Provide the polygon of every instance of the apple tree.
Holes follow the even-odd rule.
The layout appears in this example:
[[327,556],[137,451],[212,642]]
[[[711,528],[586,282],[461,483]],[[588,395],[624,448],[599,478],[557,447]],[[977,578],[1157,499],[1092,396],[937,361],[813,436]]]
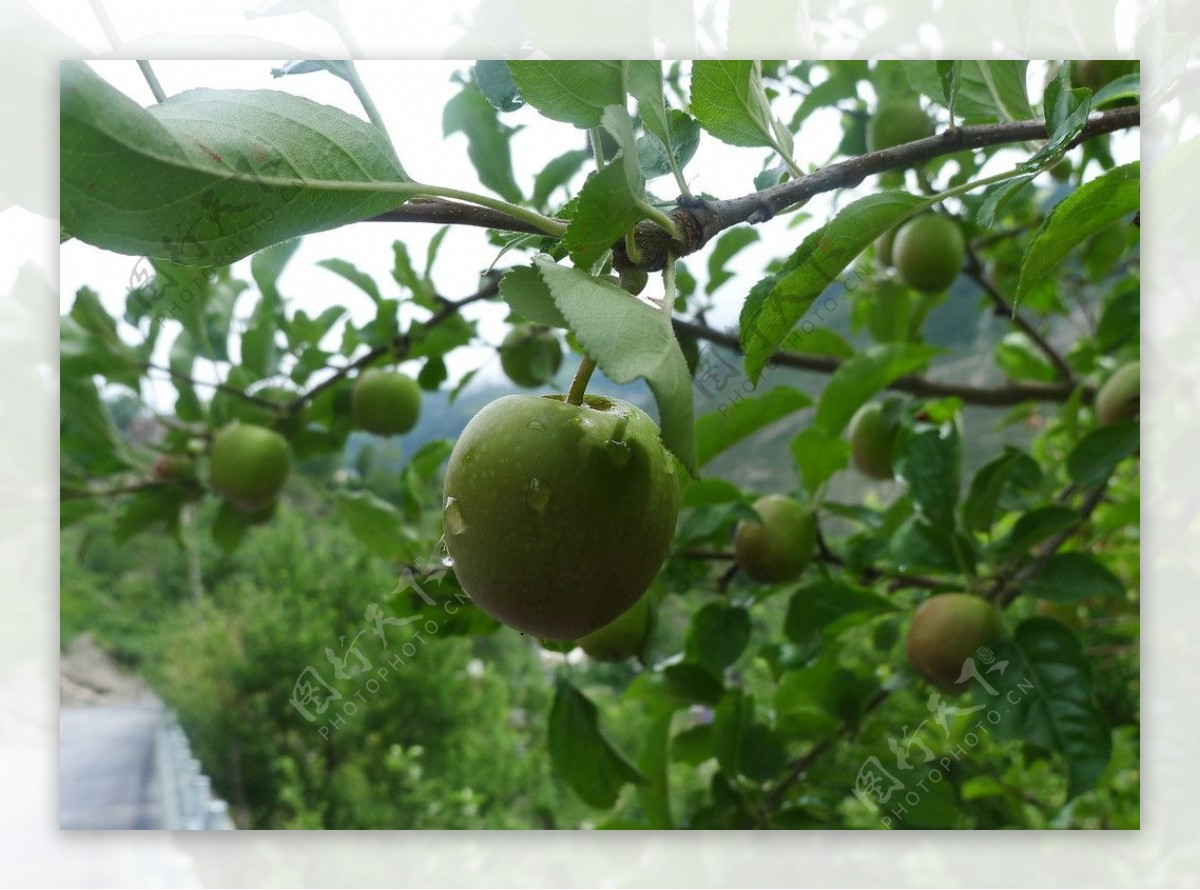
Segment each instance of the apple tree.
[[[122,534],[205,534],[230,551],[269,521],[297,468],[341,455],[354,431],[401,436],[470,387],[474,369],[452,379],[447,361],[485,338],[494,343],[509,386],[452,440],[435,439],[408,456],[400,498],[326,479],[324,497],[402,581],[387,605],[395,621],[425,619],[447,635],[523,634],[555,666],[546,744],[558,775],[608,828],[1126,827],[1137,824],[1139,186],[1137,65],[1105,62],[523,61],[464,65],[443,115],[446,136],[460,133],[483,190],[414,180],[400,129],[382,118],[351,61],[287,63],[278,74],[341,78],[360,100],[367,119],[302,97],[304,77],[287,76],[289,91],[192,89],[143,108],[78,62],[63,63],[61,120],[63,236],[146,261],[117,318],[85,287],[62,320],[62,524],[111,509]],[[294,306],[279,284],[300,239],[350,225],[394,228],[392,280],[382,283],[341,258],[321,263],[370,298],[374,317],[358,322],[335,301],[314,312]],[[116,390],[145,399],[150,378],[170,384],[170,403],[151,405],[158,432],[138,446],[116,435],[105,401]],[[491,250],[449,260],[435,236],[423,266],[410,255],[404,232],[428,224],[485,228]],[[703,145],[751,159],[756,170],[735,193],[710,194]],[[513,134],[536,125],[573,147],[532,170]],[[436,270],[448,261],[480,269],[475,293],[443,294]],[[476,314],[486,303],[505,307],[504,331],[491,337]],[[479,607],[450,620],[442,605],[458,598]],[[206,528],[183,520],[216,503]]]

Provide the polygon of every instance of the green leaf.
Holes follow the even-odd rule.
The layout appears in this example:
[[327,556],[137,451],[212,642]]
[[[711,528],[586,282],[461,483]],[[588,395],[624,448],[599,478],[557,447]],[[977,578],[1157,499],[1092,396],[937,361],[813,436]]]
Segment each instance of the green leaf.
[[705,287],[705,293],[710,295],[735,275],[726,268],[729,261],[744,248],[759,240],[759,235],[756,229],[748,227],[740,227],[729,230],[719,237],[709,255],[707,263],[708,281]]
[[88,377],[99,374],[112,382],[124,384],[137,391],[141,373],[138,353],[117,335],[116,323],[103,308],[96,293],[85,287],[77,292],[70,314],[62,319],[60,325],[60,372],[76,377]]
[[1012,641],[1001,641],[993,646],[997,662],[1009,661],[1002,674],[998,671],[982,674],[998,695],[993,696],[977,686],[975,692],[979,701],[1001,710],[1001,716],[1019,721],[1020,730],[1030,744],[1060,753],[1066,763],[1069,799],[1095,786],[1111,756],[1111,733],[1102,715],[1093,702],[1091,671],[1079,641],[1066,627],[1048,618],[1031,618],[1018,625]]
[[777,386],[759,396],[742,399],[721,405],[717,411],[706,413],[695,422],[697,465],[703,466],[725,450],[757,431],[811,404],[811,399],[805,392],[789,387]]
[[385,559],[396,559],[402,556],[413,539],[412,532],[407,529],[402,513],[394,506],[369,492],[339,490],[334,493],[336,508],[347,522],[353,532],[371,552]]
[[500,122],[497,110],[480,92],[467,86],[447,102],[443,110],[443,134],[447,137],[457,132],[465,133],[468,141],[468,155],[482,184],[510,202],[519,203],[524,198],[514,178],[510,150],[510,138],[514,129]]
[[251,516],[231,506],[228,502],[222,501],[212,525],[211,532],[213,539],[224,553],[228,554],[236,550],[243,540],[246,533],[252,525]]
[[819,634],[832,638],[878,614],[897,610],[892,603],[870,591],[834,581],[821,581],[805,586],[796,591],[790,599],[784,626],[788,638],[799,645],[810,645]]
[[955,107],[962,76],[963,61],[940,61],[936,61],[936,67],[946,105],[952,124],[955,117]]
[[1089,91],[1085,89],[1071,90],[1070,85],[1070,65],[1061,65],[1057,75],[1047,85],[1044,96],[1044,116],[1050,140],[1021,167],[1028,167],[1061,156],[1084,127],[1090,110]]
[[935,525],[948,531],[953,531],[955,510],[959,498],[962,454],[962,442],[957,425],[952,422],[936,425],[923,422],[903,422],[896,442],[895,467],[897,476],[907,483],[910,497],[918,512]]
[[996,520],[998,511],[1005,505],[1004,497],[1007,493],[1032,491],[1041,481],[1041,470],[1035,459],[1015,448],[1007,445],[1003,452],[983,466],[973,478],[963,505],[963,515],[969,529],[981,533],[988,532]]
[[623,164],[613,163],[590,176],[579,193],[576,212],[568,224],[563,240],[574,263],[584,269],[589,269],[645,215],[640,205],[642,196],[640,191],[631,190]]
[[[973,121],[1004,120],[1026,120],[1033,116],[1026,88],[1027,61],[966,61],[961,62],[954,108],[957,115]],[[901,62],[911,85],[933,101],[945,106],[949,103],[940,63],[932,61]]]
[[1140,446],[1140,424],[1136,421],[1123,421],[1098,428],[1084,437],[1069,453],[1066,464],[1069,477],[1079,486],[1089,488],[1103,484],[1119,463],[1136,452]]
[[149,256],[192,265],[226,265],[261,248],[304,233],[329,229],[377,215],[402,203],[408,192],[391,187],[410,182],[379,129],[338,109],[278,91],[188,90],[146,110],[100,79],[83,62],[67,61],[61,67],[60,141],[62,225],[83,241],[120,253]]
[[629,383],[638,378],[645,379],[655,397],[660,417],[663,443],[693,476],[696,472],[695,436],[693,421],[693,394],[690,375],[667,315],[605,280],[594,278],[581,271],[556,264],[549,257],[535,258],[534,264],[550,291],[557,306],[589,355],[609,379],[618,384]]
[[734,663],[745,649],[750,639],[751,627],[749,613],[741,607],[716,602],[705,605],[692,618],[685,649],[687,660],[702,665],[719,678],[725,669]]
[[629,760],[613,746],[600,730],[596,707],[583,693],[564,678],[557,680],[555,696],[549,719],[547,742],[552,765],[572,789],[590,806],[606,809],[614,805],[622,787],[627,783],[644,784],[647,780]]
[[1029,549],[1052,535],[1078,525],[1081,520],[1078,512],[1066,507],[1054,505],[1029,511],[1020,517],[1014,525],[1008,536],[1000,545],[1002,551],[1006,553],[1018,553]]
[[549,289],[535,268],[531,267],[514,267],[506,272],[500,281],[500,295],[508,304],[513,312],[530,322],[560,328],[568,327],[567,321],[555,303]]
[[995,347],[996,364],[1008,376],[1016,380],[1026,380],[1048,382],[1057,379],[1057,370],[1049,364],[1027,335],[1019,331],[1014,331],[1005,335]]
[[777,350],[812,304],[855,258],[883,233],[927,205],[929,200],[902,192],[890,191],[869,196],[851,203],[824,226],[808,235],[779,271],[759,282],[743,306],[740,318],[740,336],[747,374],[756,382],[771,355]]
[[759,62],[746,60],[698,60],[693,62],[690,111],[702,128],[716,138],[731,145],[749,147],[774,147],[775,141],[768,103],[763,92]]
[[715,477],[709,477],[696,480],[687,485],[683,492],[682,507],[684,509],[728,503],[740,500],[742,496],[741,489],[726,480]]
[[1075,248],[1097,231],[1134,213],[1140,207],[1140,163],[1136,161],[1113,169],[1073,191],[1056,206],[1026,247],[1017,292],[1018,302],[1047,279]]
[[479,90],[494,107],[501,111],[508,112],[516,110],[524,105],[506,62],[499,60],[481,60],[475,62],[472,68],[474,80]]
[[804,429],[793,438],[790,446],[793,462],[799,473],[805,488],[810,492],[814,492],[835,473],[849,466],[850,448],[848,441],[839,437],[831,437],[819,428],[810,426]]
[[134,465],[134,461],[117,434],[91,375],[79,376],[63,374],[60,380],[59,391],[60,424],[59,445],[63,461],[77,467],[85,476],[102,477],[128,469]]
[[640,170],[647,179],[663,176],[685,167],[694,156],[699,144],[700,129],[695,120],[683,111],[672,109],[669,113],[669,142],[664,143],[656,133],[651,132],[640,135],[636,141],[636,153]]
[[114,531],[114,540],[119,544],[124,544],[136,535],[158,525],[164,525],[171,535],[178,534],[180,510],[189,497],[189,489],[179,485],[165,485],[136,492],[127,496],[122,503],[117,516]]
[[508,68],[522,98],[546,117],[587,129],[599,126],[604,109],[611,105],[624,103],[625,91],[622,63],[618,61],[526,61],[508,61]]
[[382,296],[374,279],[369,275],[361,271],[353,264],[343,259],[336,258],[317,261],[316,265],[332,272],[352,283],[366,294],[376,305],[381,301]]
[[1125,594],[1125,588],[1122,582],[1094,556],[1080,552],[1067,552],[1054,555],[1042,565],[1038,572],[1026,585],[1022,591],[1026,594],[1044,600],[1056,602],[1074,602],[1096,598],[1122,598]]
[[568,184],[588,159],[592,157],[591,152],[585,149],[574,149],[566,152],[549,161],[546,165],[535,177],[531,203],[540,208],[545,208],[552,194],[559,188]]
[[839,436],[854,413],[875,394],[897,379],[922,367],[942,350],[924,345],[898,343],[874,346],[843,363],[828,380],[817,407],[814,425],[831,437]]
[[909,570],[931,569],[960,574],[970,574],[974,572],[974,554],[970,541],[948,529],[935,527],[916,517],[912,517],[905,522],[891,538],[890,554],[901,574]]
[[657,715],[642,734],[643,746],[638,758],[637,766],[647,781],[637,787],[638,800],[644,813],[646,823],[644,827],[652,829],[670,829],[675,827],[671,813],[669,790],[669,767],[671,759],[671,727],[673,715],[670,711]]
[[752,696],[738,689],[729,689],[724,695],[715,709],[711,726],[711,735],[715,754],[722,770],[731,775],[740,775],[744,736],[754,717],[754,700]]

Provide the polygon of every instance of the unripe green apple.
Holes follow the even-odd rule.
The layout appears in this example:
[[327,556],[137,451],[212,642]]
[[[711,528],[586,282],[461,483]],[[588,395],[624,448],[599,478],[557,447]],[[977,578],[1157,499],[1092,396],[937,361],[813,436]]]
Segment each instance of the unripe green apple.
[[214,439],[210,459],[210,483],[213,489],[234,506],[247,512],[257,512],[271,505],[281,490],[290,472],[290,454],[287,442],[279,433],[255,425],[236,423],[222,429]]
[[163,481],[181,481],[194,478],[196,470],[195,462],[190,456],[182,454],[164,454],[159,456],[152,468],[151,473],[153,478]]
[[615,398],[588,395],[578,407],[561,396],[511,395],[488,404],[466,426],[449,457],[443,492],[444,542],[462,588],[485,613],[518,630],[554,640],[577,640],[607,625],[628,610],[644,594],[667,557],[680,505],[674,465],[651,418],[637,407]]
[[871,402],[861,406],[850,421],[848,432],[853,463],[858,470],[869,477],[884,480],[894,478],[893,459],[898,426],[887,422],[881,403]]
[[900,145],[930,136],[933,132],[932,122],[927,114],[916,104],[898,104],[881,107],[869,122],[867,130],[867,150],[872,152]]
[[966,660],[973,657],[977,651],[1000,636],[1003,629],[997,610],[981,597],[965,594],[938,594],[926,599],[915,612],[907,637],[907,655],[909,663],[917,673],[946,692],[962,692],[967,689],[968,681],[959,682]]
[[638,600],[632,607],[612,622],[577,641],[581,648],[590,658],[601,661],[620,661],[640,655],[651,631],[652,619],[651,597],[647,595]]
[[888,268],[892,267],[894,263],[893,252],[896,229],[893,227],[878,237],[874,243],[874,250],[876,259],[880,268]]
[[1112,81],[1133,71],[1135,63],[1124,60],[1081,60],[1072,62],[1071,77],[1073,83],[1079,86],[1087,87],[1095,93]]
[[409,432],[415,425],[419,415],[421,397],[419,388],[415,381],[400,373],[371,369],[360,374],[355,384],[353,394],[353,413],[356,425],[369,432],[383,436],[392,436]]
[[1064,157],[1049,169],[1049,173],[1052,179],[1059,182],[1065,182],[1070,178],[1073,168],[1070,159]]
[[788,497],[780,495],[767,495],[758,500],[752,505],[763,521],[743,520],[739,522],[735,534],[735,559],[737,564],[749,577],[761,583],[778,583],[798,577],[811,560],[816,548],[816,521],[811,509]]
[[904,224],[896,234],[892,252],[893,260],[901,278],[907,285],[922,292],[933,293],[943,291],[953,283],[962,265],[965,254],[965,244],[958,226],[946,217],[934,214],[927,214],[915,218]]
[[1095,402],[1095,411],[1098,422],[1102,425],[1108,425],[1119,421],[1132,419],[1138,416],[1140,409],[1140,362],[1134,361],[1123,366],[1113,373],[1098,391]]
[[529,324],[520,324],[508,332],[499,350],[502,367],[509,378],[518,385],[529,388],[538,387],[552,380],[560,367],[562,356],[562,349],[557,337],[547,328]]

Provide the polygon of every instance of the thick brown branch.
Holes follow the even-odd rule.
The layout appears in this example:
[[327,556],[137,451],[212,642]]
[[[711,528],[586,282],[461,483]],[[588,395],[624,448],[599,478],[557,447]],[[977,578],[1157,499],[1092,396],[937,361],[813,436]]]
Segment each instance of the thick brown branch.
[[[956,397],[969,404],[993,407],[1010,407],[1030,401],[1063,403],[1077,387],[1071,383],[1051,384],[1015,383],[989,388],[935,381],[915,375],[906,375],[893,381],[887,388],[921,397]],[[772,360],[776,365],[832,375],[843,363],[835,357],[807,355],[777,351]],[[674,318],[673,323],[676,331],[740,352],[742,347],[736,336],[689,321]],[[1089,400],[1094,394],[1092,390],[1084,389],[1084,397]]]
[[545,235],[543,231],[526,221],[494,209],[438,198],[415,198],[396,208],[373,218],[368,221],[387,222],[419,222],[443,225],[461,225],[499,229],[509,231]]

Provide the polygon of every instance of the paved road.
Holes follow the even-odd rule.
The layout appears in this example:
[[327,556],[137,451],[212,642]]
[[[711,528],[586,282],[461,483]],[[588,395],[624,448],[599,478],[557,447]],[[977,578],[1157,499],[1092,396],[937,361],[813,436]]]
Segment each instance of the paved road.
[[164,827],[164,808],[155,755],[155,733],[163,708],[158,704],[127,704],[90,707],[64,707],[60,713],[60,828],[65,829],[159,829]]

